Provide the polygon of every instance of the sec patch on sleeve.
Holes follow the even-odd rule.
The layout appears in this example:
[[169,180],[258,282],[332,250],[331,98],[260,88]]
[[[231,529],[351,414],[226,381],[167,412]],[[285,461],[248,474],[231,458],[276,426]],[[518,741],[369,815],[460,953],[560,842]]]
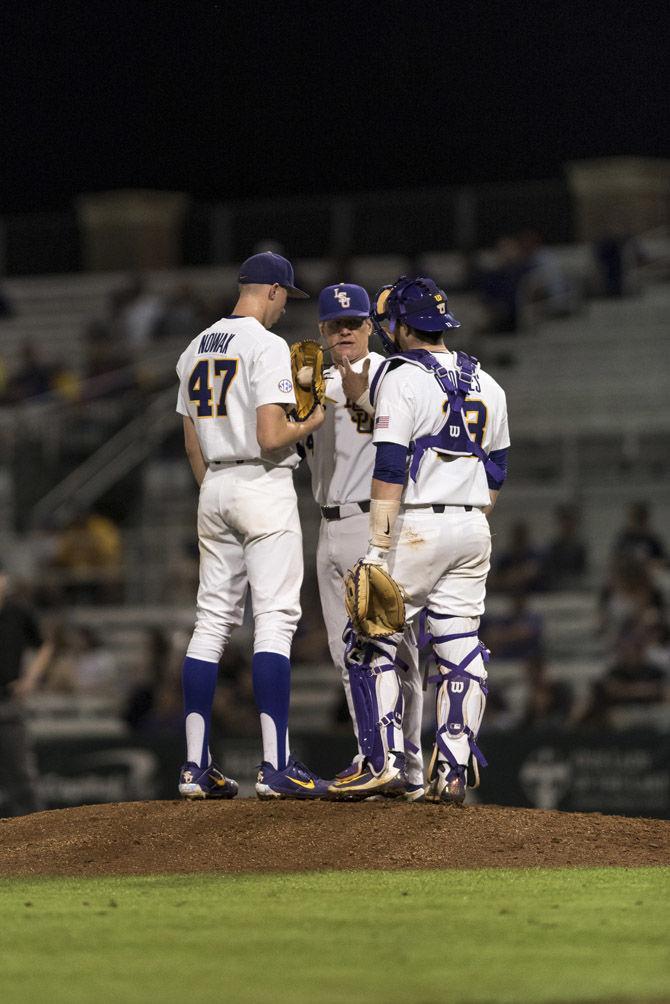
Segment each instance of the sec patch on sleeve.
[[278,386],[279,390],[285,393],[290,393],[293,389],[293,385],[291,381],[287,379],[283,379],[279,381]]

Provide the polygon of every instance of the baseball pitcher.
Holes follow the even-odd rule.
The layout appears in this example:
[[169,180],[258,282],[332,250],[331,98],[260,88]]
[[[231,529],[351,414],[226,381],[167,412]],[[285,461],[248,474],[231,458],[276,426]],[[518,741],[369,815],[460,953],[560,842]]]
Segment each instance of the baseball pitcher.
[[239,298],[233,311],[196,337],[181,356],[177,366],[179,385],[177,411],[182,415],[187,456],[200,489],[198,512],[200,571],[196,624],[182,668],[187,757],[179,778],[179,795],[189,799],[234,797],[239,787],[213,764],[209,748],[209,728],[219,660],[234,627],[242,623],[247,586],[251,593],[254,621],[253,687],[261,723],[263,758],[255,790],[260,798],[316,798],[326,793],[327,784],[289,755],[290,646],[300,614],[299,594],[303,575],[302,538],[292,473],[299,460],[294,444],[320,427],[324,417],[320,404],[301,425],[290,421],[286,412],[295,406],[288,345],[270,330],[284,312],[287,299],[308,296],[294,286],[293,267],[284,257],[268,252],[251,256],[239,270]]

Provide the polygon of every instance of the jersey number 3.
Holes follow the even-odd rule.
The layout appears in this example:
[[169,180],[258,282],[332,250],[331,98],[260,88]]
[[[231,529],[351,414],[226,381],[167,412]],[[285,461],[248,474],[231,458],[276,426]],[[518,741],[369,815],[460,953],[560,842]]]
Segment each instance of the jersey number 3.
[[[208,417],[227,417],[226,395],[237,373],[238,359],[215,358],[213,359],[203,359],[196,363],[188,382],[189,399],[197,405],[197,416],[201,418]],[[221,387],[218,401],[213,409],[214,379],[222,377]]]

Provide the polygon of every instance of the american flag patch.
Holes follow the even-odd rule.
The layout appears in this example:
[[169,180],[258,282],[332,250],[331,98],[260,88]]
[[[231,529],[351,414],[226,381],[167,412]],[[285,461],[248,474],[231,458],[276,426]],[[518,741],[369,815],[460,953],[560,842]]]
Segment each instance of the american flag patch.
[[375,418],[375,427],[384,429],[389,427],[390,416],[380,416]]

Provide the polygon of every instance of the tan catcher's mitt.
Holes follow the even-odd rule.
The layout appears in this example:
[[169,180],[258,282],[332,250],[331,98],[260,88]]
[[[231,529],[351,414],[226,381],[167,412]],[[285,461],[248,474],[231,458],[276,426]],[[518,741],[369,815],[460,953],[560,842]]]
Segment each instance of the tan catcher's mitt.
[[403,630],[405,623],[405,603],[402,589],[386,570],[375,564],[364,564],[360,559],[345,576],[345,605],[356,634],[372,638],[385,638]]
[[296,400],[296,406],[291,415],[299,422],[305,421],[313,412],[318,405],[322,404],[325,398],[324,357],[322,346],[314,340],[304,340],[293,344],[290,349],[292,373]]

